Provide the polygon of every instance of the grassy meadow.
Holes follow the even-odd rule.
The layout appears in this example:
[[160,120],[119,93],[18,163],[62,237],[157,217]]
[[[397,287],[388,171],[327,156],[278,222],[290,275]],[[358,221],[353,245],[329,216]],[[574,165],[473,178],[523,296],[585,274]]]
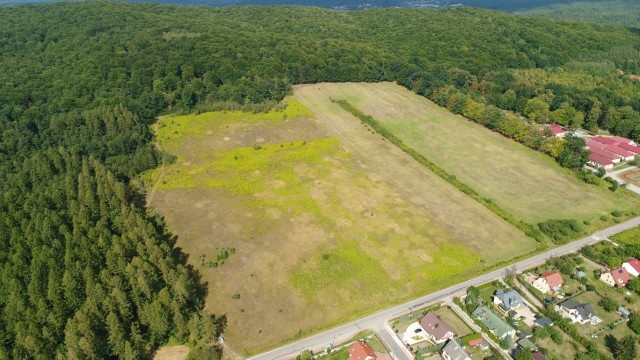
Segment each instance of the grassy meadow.
[[[196,267],[208,285],[207,310],[228,314],[229,321],[225,336],[235,351],[248,354],[393,303],[433,291],[472,276],[488,266],[536,249],[535,242],[419,165],[377,135],[366,131],[356,119],[342,112],[337,112],[336,123],[326,122],[322,108],[307,107],[306,100],[294,97],[281,110],[255,114],[231,111],[161,118],[156,128],[159,148],[177,157],[177,161],[144,174],[143,182],[148,189],[156,188],[151,204],[177,236],[177,245],[189,255],[189,262]],[[233,249],[222,261],[218,255]]]
[[372,116],[406,143],[443,169],[523,221],[533,224],[550,219],[570,218],[582,221],[592,221],[615,210],[626,211],[638,211],[640,202],[636,199],[627,197],[583,183],[552,159],[456,115],[424,98],[392,83],[365,84],[361,83],[306,85],[297,88],[315,92],[317,97],[347,100],[364,113]]

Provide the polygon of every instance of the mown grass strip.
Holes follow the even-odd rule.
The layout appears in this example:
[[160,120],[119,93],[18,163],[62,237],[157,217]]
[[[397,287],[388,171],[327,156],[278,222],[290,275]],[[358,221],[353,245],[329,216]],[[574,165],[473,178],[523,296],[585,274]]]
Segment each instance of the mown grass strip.
[[517,219],[511,214],[497,205],[490,199],[483,197],[473,189],[459,180],[453,175],[448,173],[429,160],[424,156],[406,144],[383,126],[371,116],[363,113],[346,100],[332,100],[331,101],[337,104],[369,126],[415,160],[440,177],[461,191],[475,200],[500,217],[509,223],[522,231],[528,236],[540,242],[544,241],[544,236],[540,231],[529,224]]

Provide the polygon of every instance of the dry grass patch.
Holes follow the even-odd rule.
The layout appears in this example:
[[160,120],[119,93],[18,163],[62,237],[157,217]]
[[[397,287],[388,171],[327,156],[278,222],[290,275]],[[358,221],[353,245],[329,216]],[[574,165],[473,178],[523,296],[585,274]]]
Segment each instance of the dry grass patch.
[[578,220],[591,220],[615,210],[639,210],[638,199],[628,199],[608,191],[585,184],[563,169],[550,158],[454,114],[424,98],[392,83],[367,84],[357,83],[339,84],[302,85],[295,91],[314,91],[318,97],[346,99],[364,113],[372,116],[405,142],[437,165],[517,217],[532,224],[555,218],[574,218]]
[[[535,243],[445,182],[418,165],[378,137],[359,128],[338,134],[327,123],[314,119],[300,102],[290,99],[298,115],[286,115],[289,108],[276,114],[250,114],[231,112],[217,112],[178,118],[166,117],[160,120],[158,139],[162,148],[178,157],[178,161],[166,166],[151,205],[164,217],[169,227],[178,237],[177,243],[189,256],[189,262],[197,268],[208,285],[207,308],[216,313],[229,315],[226,337],[229,345],[239,352],[250,353],[380,307],[441,288],[469,277],[491,264],[534,248]],[[152,184],[158,177],[158,170],[145,174],[145,184]],[[228,257],[219,262],[218,254],[231,247]],[[373,151],[369,153],[353,150],[351,143]]]

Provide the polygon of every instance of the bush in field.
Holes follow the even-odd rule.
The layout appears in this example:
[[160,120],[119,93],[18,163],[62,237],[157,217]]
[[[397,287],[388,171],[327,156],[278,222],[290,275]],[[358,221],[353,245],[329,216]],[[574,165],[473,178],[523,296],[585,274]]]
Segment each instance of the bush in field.
[[618,304],[613,300],[610,298],[602,298],[598,303],[605,311],[610,312],[614,311],[618,308]]
[[538,226],[541,231],[552,239],[554,243],[563,243],[570,239],[574,236],[578,234],[584,230],[583,225],[575,220],[571,219],[560,219],[556,220],[548,220],[544,222],[539,223]]

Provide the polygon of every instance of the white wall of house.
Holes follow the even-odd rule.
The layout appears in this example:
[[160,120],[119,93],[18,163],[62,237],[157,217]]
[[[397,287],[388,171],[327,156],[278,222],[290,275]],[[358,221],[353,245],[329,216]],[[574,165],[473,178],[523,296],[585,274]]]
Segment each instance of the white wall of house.
[[637,277],[639,276],[639,273],[628,263],[626,262],[622,264],[622,267],[625,268],[630,275]]

